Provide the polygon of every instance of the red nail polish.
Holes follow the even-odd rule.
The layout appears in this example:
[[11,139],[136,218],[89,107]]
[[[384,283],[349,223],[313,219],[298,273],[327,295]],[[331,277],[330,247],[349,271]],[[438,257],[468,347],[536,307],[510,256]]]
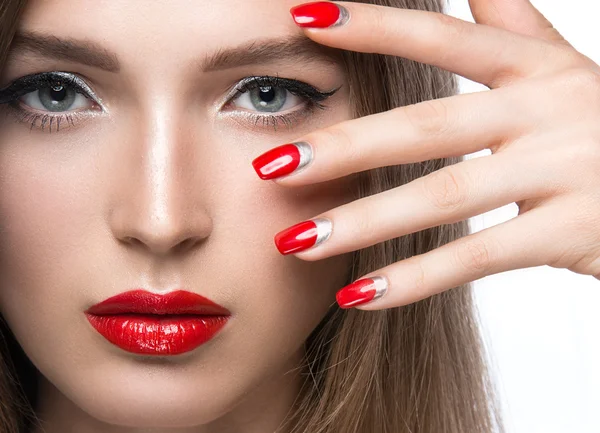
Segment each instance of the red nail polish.
[[297,148],[292,144],[284,144],[268,151],[253,160],[252,164],[259,177],[262,179],[270,179],[286,175],[294,171],[299,164],[300,160],[300,154]]
[[274,148],[264,153],[252,161],[252,166],[261,179],[272,179],[286,175],[299,170],[307,165],[312,159],[312,148],[308,143],[302,142],[285,144]]
[[330,27],[334,25],[340,25],[346,22],[348,17],[348,13],[346,9],[341,6],[329,1],[321,1],[301,4],[290,9],[290,11],[296,24],[302,27],[308,27],[321,28]]
[[387,281],[381,277],[373,277],[371,278],[364,278],[356,281],[346,286],[337,292],[336,299],[340,307],[346,309],[361,305],[383,296],[387,290]]
[[317,218],[302,222],[288,228],[276,234],[274,239],[276,246],[280,253],[284,255],[305,250],[312,247],[320,244],[329,238],[332,231],[332,226],[331,221],[325,218]]
[[287,175],[304,167],[312,160],[312,148],[307,142],[298,142],[285,144],[272,149],[264,153],[253,160],[252,164],[256,172],[261,179],[267,180]]

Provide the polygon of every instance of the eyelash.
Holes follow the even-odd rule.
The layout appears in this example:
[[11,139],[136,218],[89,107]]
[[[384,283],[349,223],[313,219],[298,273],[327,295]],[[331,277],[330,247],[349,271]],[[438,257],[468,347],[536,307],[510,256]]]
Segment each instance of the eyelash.
[[[16,115],[18,121],[31,124],[30,130],[36,127],[42,130],[49,121],[49,132],[52,132],[52,124],[56,122],[56,130],[60,130],[60,123],[63,121],[75,126],[75,121],[85,117],[81,112],[74,111],[69,113],[53,114],[49,114],[46,112],[38,113],[23,107],[18,98],[35,91],[50,87],[57,86],[57,84],[76,91],[99,105],[99,99],[87,84],[80,78],[73,74],[65,72],[45,72],[37,74],[27,75],[16,80],[4,89],[0,90],[0,105],[6,104],[12,114]],[[40,126],[36,125],[38,120],[40,120]]]
[[[49,121],[49,132],[52,132],[52,124],[56,124],[56,131],[60,130],[60,123],[64,121],[74,126],[76,121],[90,115],[85,115],[80,111],[76,111],[57,114],[39,113],[32,111],[19,101],[20,97],[37,90],[61,85],[68,89],[72,89],[98,105],[101,105],[100,100],[84,81],[74,74],[65,72],[44,72],[19,78],[4,89],[0,89],[0,106],[5,104],[16,117],[18,121],[31,124],[30,131],[35,127],[43,130]],[[305,99],[304,108],[285,114],[258,114],[258,112],[247,112],[243,114],[255,127],[261,120],[264,126],[271,124],[276,132],[278,123],[283,123],[289,128],[300,120],[313,114],[316,109],[324,109],[328,108],[321,102],[330,97],[339,90],[341,86],[327,92],[322,92],[307,83],[298,80],[269,76],[253,76],[242,79],[236,86],[227,98],[226,105],[230,104],[243,94],[259,87],[281,87],[290,93]]]
[[275,115],[259,114],[255,112],[249,113],[244,115],[255,125],[262,120],[264,126],[268,126],[270,122],[276,132],[279,122],[285,124],[289,129],[298,121],[314,113],[315,109],[326,109],[327,107],[321,102],[327,99],[337,92],[342,86],[338,87],[328,92],[322,92],[307,83],[298,80],[268,76],[252,76],[244,79],[235,87],[233,95],[228,96],[227,101],[233,101],[243,94],[259,87],[282,87],[291,93],[302,98],[306,101],[304,108],[290,113]]

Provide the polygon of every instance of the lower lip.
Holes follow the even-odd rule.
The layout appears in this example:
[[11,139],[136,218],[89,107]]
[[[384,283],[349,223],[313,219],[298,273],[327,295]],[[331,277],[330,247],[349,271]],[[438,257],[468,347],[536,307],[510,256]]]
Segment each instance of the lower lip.
[[138,354],[163,355],[176,355],[190,351],[208,341],[227,323],[229,316],[172,315],[167,316],[131,314],[97,315],[86,313],[87,319],[100,334],[110,342],[126,351]]

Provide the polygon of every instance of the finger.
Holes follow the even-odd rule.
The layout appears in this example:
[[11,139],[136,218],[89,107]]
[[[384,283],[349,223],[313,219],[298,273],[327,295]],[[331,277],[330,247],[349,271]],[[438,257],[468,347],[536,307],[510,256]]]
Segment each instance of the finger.
[[281,231],[275,237],[276,246],[282,254],[293,254],[304,260],[313,261],[367,247],[383,241],[443,224],[451,224],[525,198],[548,197],[558,195],[569,186],[549,169],[553,163],[547,159],[541,162],[538,154],[532,151],[528,155],[507,151],[484,157],[467,160],[441,169],[401,186],[348,203]]
[[571,46],[544,15],[528,0],[469,0],[470,9],[475,20],[475,22],[504,29],[524,35],[542,39],[552,42],[559,43],[571,47]]
[[[491,275],[511,270],[544,265],[552,260],[557,253],[559,241],[554,216],[559,208],[554,205],[554,209],[547,207],[539,207],[505,222],[453,241],[426,253],[395,263],[363,277],[337,292],[336,299],[346,308],[354,307],[364,310],[375,310],[406,305],[472,281]],[[376,285],[366,286],[374,276]]]
[[[312,131],[295,142],[271,149],[254,159],[253,166],[261,179],[272,179],[281,185],[296,186],[325,181],[373,168],[418,162],[433,159],[464,155],[488,148],[494,151],[502,145],[529,133],[552,117],[560,116],[554,99],[558,93],[554,91],[555,84],[547,79],[540,79],[539,84],[522,83],[489,91],[455,95],[401,107],[388,111],[345,121],[320,130]],[[572,87],[563,83],[564,93]],[[568,119],[569,112],[561,118]]]
[[[399,56],[440,67],[492,88],[498,87],[519,79],[539,75],[573,66],[579,59],[573,50],[560,50],[556,44],[497,28],[468,22],[441,13],[346,2],[320,2],[292,8],[291,12],[297,24],[304,27],[305,34],[316,42],[338,48],[355,51]],[[339,14],[340,20],[333,27],[311,28],[305,26],[314,25],[326,26],[335,22]],[[340,7],[348,12],[334,13]]]

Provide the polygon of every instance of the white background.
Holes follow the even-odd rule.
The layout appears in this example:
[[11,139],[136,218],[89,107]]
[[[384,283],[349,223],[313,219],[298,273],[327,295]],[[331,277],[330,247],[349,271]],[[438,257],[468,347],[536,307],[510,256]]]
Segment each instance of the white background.
[[[501,395],[508,433],[552,433],[557,432],[600,433],[600,282],[592,277],[576,274],[571,271],[544,266],[506,272],[483,278],[474,283],[481,316],[484,337],[489,349],[496,382]],[[597,0],[533,0],[532,2],[576,49],[600,64],[600,32]],[[513,203],[469,220],[473,233],[517,217],[518,207]],[[473,22],[467,0],[449,0],[448,14]],[[461,93],[488,91],[486,87],[460,77]],[[490,154],[489,150],[472,154],[467,157],[484,157]]]

